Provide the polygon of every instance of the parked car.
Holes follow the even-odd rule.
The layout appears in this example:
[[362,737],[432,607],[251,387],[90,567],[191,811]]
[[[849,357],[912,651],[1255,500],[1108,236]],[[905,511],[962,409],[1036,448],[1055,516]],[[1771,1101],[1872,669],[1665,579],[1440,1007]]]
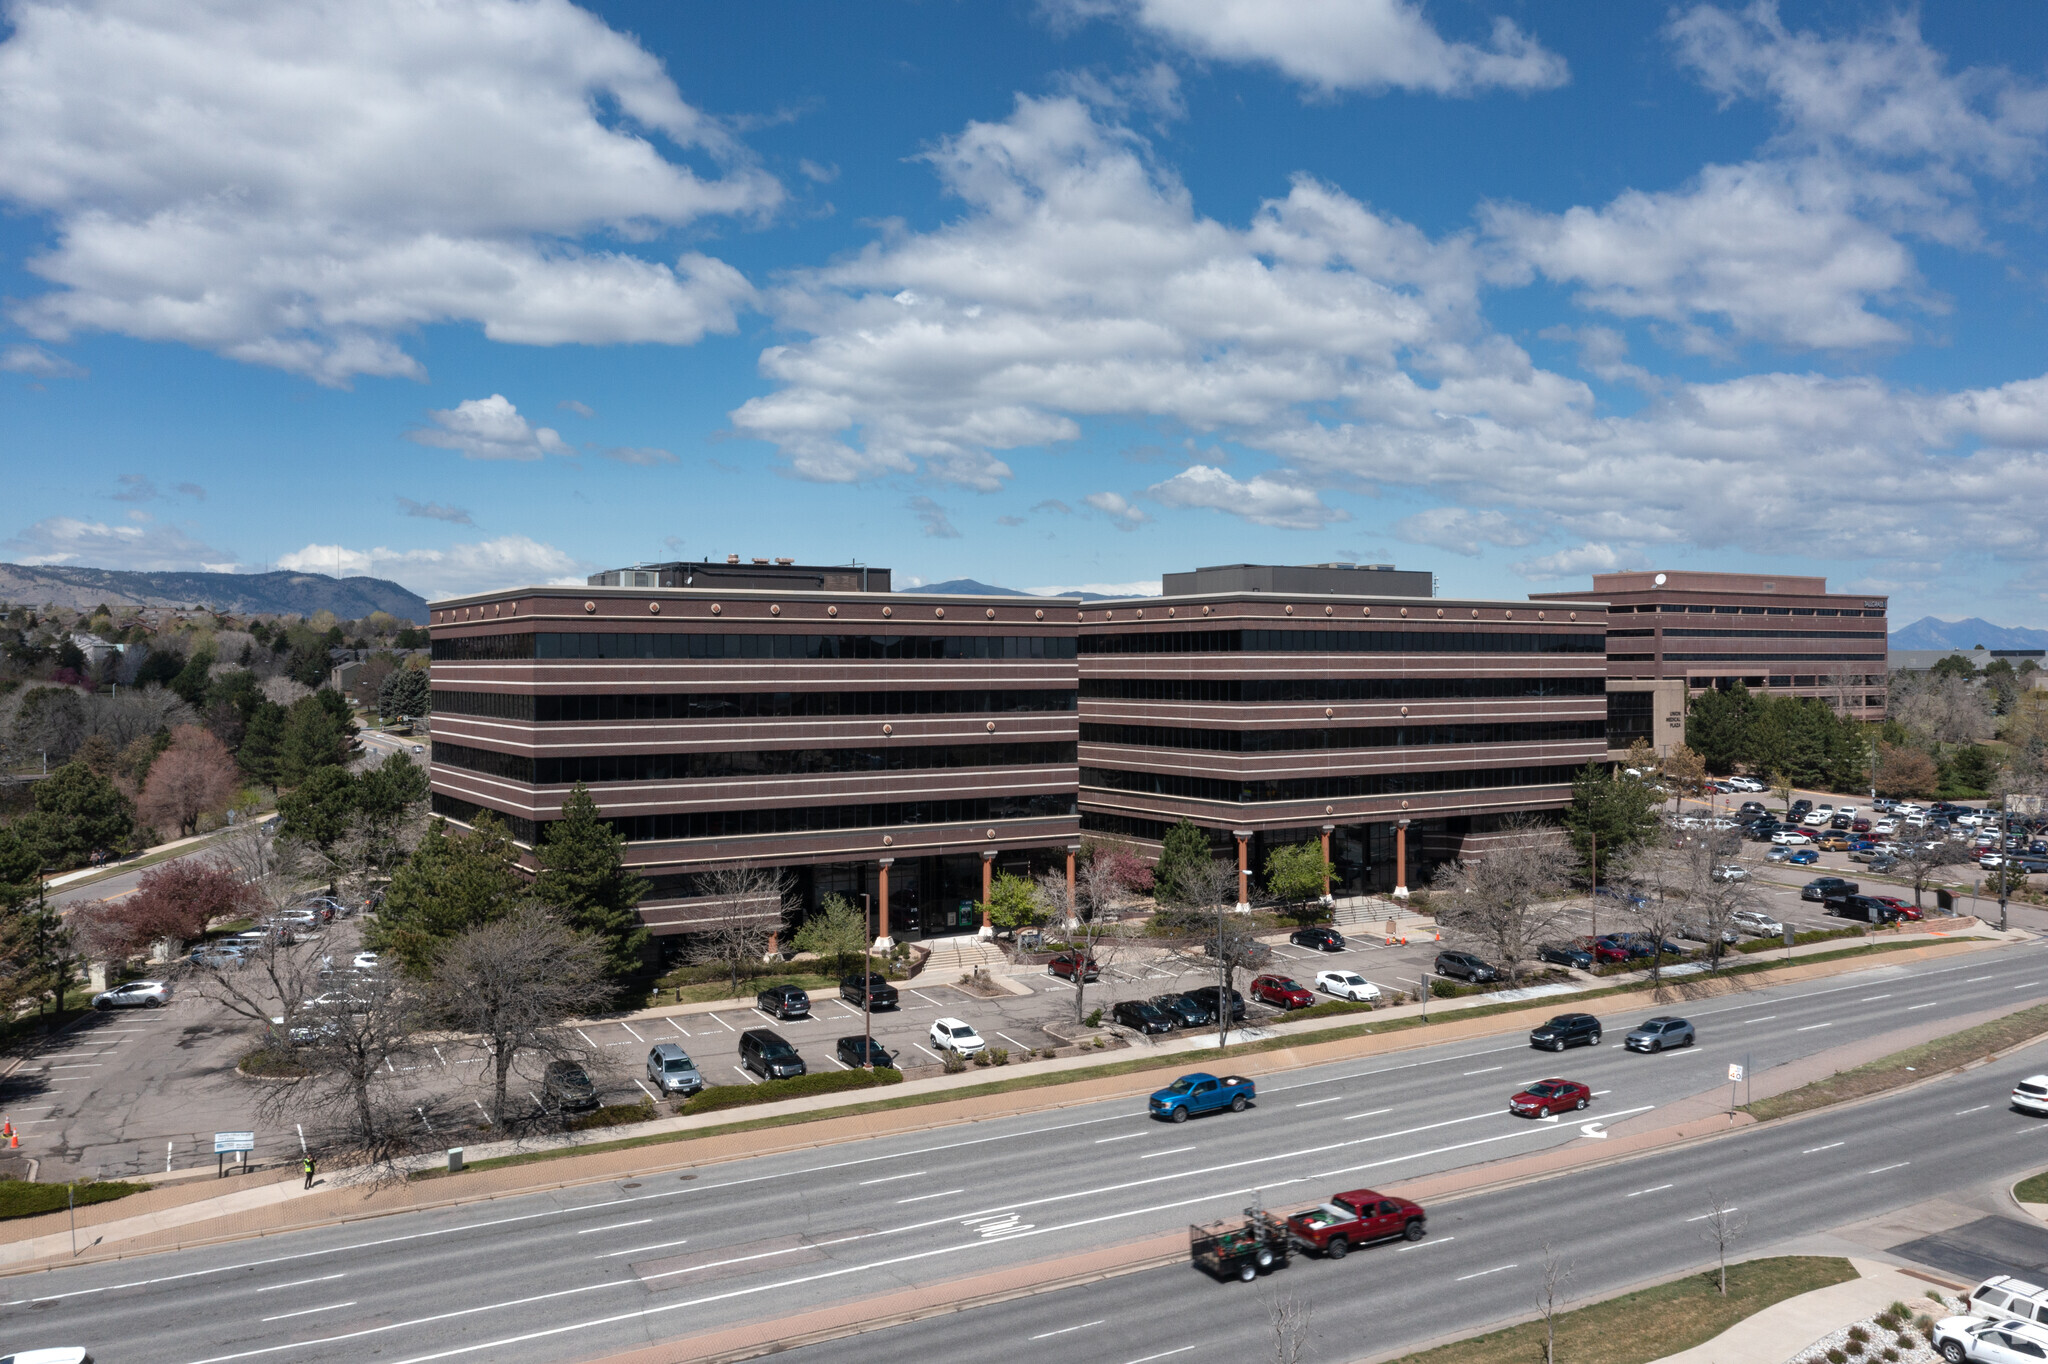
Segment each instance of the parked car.
[[772,1080],[799,1076],[807,1073],[807,1066],[792,1044],[775,1032],[767,1029],[749,1029],[741,1034],[739,1041],[739,1059],[742,1069]]
[[189,959],[193,964],[214,969],[234,969],[247,963],[247,952],[237,944],[210,944],[192,949]]
[[1749,871],[1739,864],[1726,863],[1714,866],[1709,875],[1714,882],[1740,882],[1749,880]]
[[1421,1206],[1405,1199],[1390,1198],[1367,1188],[1340,1193],[1320,1205],[1286,1218],[1288,1233],[1298,1246],[1333,1260],[1343,1259],[1354,1246],[1390,1239],[1421,1240],[1426,1233],[1426,1214]]
[[1944,1359],[1953,1364],[1980,1361],[1984,1364],[2023,1364],[2048,1358],[2048,1329],[2013,1317],[1953,1316],[1937,1322],[1931,1335],[1931,1342]]
[[1849,850],[1850,842],[1846,835],[1839,833],[1829,833],[1823,835],[1815,841],[1814,847],[1821,851],[1840,851],[1845,852]]
[[1624,1038],[1624,1046],[1627,1050],[1654,1053],[1673,1048],[1693,1045],[1696,1039],[1694,1027],[1688,1020],[1672,1016],[1658,1016],[1647,1020],[1630,1031]]
[[[1219,992],[1223,987],[1211,986],[1201,986],[1184,993],[1207,1010],[1212,1021],[1220,1016]],[[1229,1016],[1233,1021],[1241,1021],[1245,1016],[1245,1004],[1243,995],[1234,988],[1226,991]]]
[[1165,1012],[1149,1002],[1141,1001],[1121,1001],[1111,1009],[1111,1021],[1145,1035],[1173,1032],[1174,1022]]
[[806,991],[794,985],[784,984],[772,986],[757,993],[756,1009],[778,1020],[806,1017],[810,1014],[810,1000]]
[[1500,980],[1499,970],[1475,955],[1460,951],[1444,951],[1437,954],[1434,965],[1437,974],[1447,977],[1457,977],[1477,983],[1491,983]]
[[2014,1109],[2038,1116],[2048,1116],[2048,1075],[2036,1075],[2027,1077],[2018,1082],[2011,1093],[2011,1105]]
[[1784,860],[1787,865],[1806,866],[1816,865],[1819,860],[1818,853],[1811,847],[1794,849]]
[[1667,940],[1661,941],[1642,934],[1631,934],[1621,935],[1620,939],[1631,959],[1646,959],[1659,954],[1667,956],[1684,956],[1686,950],[1681,945]]
[[1830,894],[1824,902],[1824,912],[1829,915],[1880,926],[1896,922],[1899,916],[1887,905],[1875,898],[1857,893],[1845,894]]
[[1532,1048],[1561,1051],[1573,1046],[1598,1046],[1602,1033],[1600,1021],[1596,1016],[1584,1013],[1568,1013],[1556,1016],[1532,1030],[1528,1037]]
[[1767,864],[1783,864],[1788,862],[1795,850],[1785,846],[1773,846],[1764,857]]
[[1568,1111],[1586,1109],[1592,1096],[1589,1086],[1569,1080],[1553,1078],[1539,1081],[1511,1097],[1508,1110],[1514,1115],[1535,1118],[1546,1117]]
[[1263,1002],[1287,1009],[1308,1007],[1314,1003],[1313,993],[1290,978],[1276,975],[1262,975],[1254,978],[1250,985],[1251,996]]
[[1812,841],[1811,836],[1803,831],[1789,829],[1782,829],[1771,836],[1771,842],[1776,846],[1797,847],[1809,845]]
[[935,1050],[950,1051],[970,1058],[986,1049],[987,1044],[970,1024],[954,1018],[943,1017],[932,1023],[928,1039]]
[[133,1007],[158,1008],[165,1006],[172,1000],[173,988],[168,982],[139,980],[120,985],[94,996],[91,1004],[94,1009],[101,1011]]
[[1171,993],[1155,997],[1150,1001],[1168,1015],[1179,1028],[1208,1026],[1216,1020],[1213,1009],[1196,997],[1183,993]]
[[1593,952],[1570,943],[1548,943],[1539,948],[1538,956],[1541,961],[1582,970],[1590,970],[1597,964]]
[[1782,923],[1766,913],[1753,910],[1741,910],[1730,915],[1730,922],[1738,931],[1761,937],[1779,937],[1785,929]]
[[1843,878],[1837,877],[1820,877],[1805,884],[1801,891],[1801,900],[1817,902],[1823,901],[1832,893],[1854,894],[1860,892],[1860,886]]
[[1316,980],[1316,989],[1337,998],[1358,1001],[1378,1001],[1382,994],[1377,986],[1354,971],[1344,970],[1327,970],[1318,973]]
[[1631,957],[1626,945],[1611,934],[1595,938],[1579,938],[1576,943],[1580,948],[1591,953],[1599,964],[1615,964],[1627,961]]
[[873,1038],[857,1036],[847,1036],[836,1039],[835,1054],[840,1063],[854,1069],[864,1069],[869,1062],[877,1068],[900,1069],[894,1055]]
[[646,1072],[649,1080],[658,1090],[668,1093],[694,1094],[705,1087],[703,1079],[691,1057],[675,1043],[659,1043],[649,1051],[646,1061]]
[[595,1085],[582,1067],[572,1061],[557,1060],[549,1063],[543,1073],[541,1096],[544,1106],[554,1112],[595,1108],[599,1101]]
[[[1674,931],[1678,937],[1698,942],[1709,943],[1714,942],[1715,934],[1711,925],[1691,920],[1685,920],[1674,923]],[[1739,941],[1739,934],[1731,927],[1720,929],[1719,938],[1724,945],[1732,945]]]
[[1290,936],[1290,942],[1294,945],[1327,952],[1338,952],[1346,949],[1346,940],[1340,932],[1333,928],[1325,926],[1314,926],[1297,929]]
[[880,974],[871,972],[864,975],[856,975],[843,978],[838,986],[841,1000],[857,1006],[864,1005],[870,1009],[897,1008],[900,1002],[900,992]]
[[1165,1088],[1152,1094],[1149,1101],[1149,1112],[1156,1118],[1177,1123],[1185,1122],[1189,1117],[1226,1108],[1234,1112],[1243,1112],[1256,1097],[1253,1080],[1236,1076],[1217,1077],[1211,1074],[1198,1072],[1182,1076]]
[[1078,954],[1069,953],[1053,956],[1047,964],[1047,973],[1053,976],[1071,981],[1079,969],[1083,983],[1095,982],[1099,977],[1099,965],[1091,956],[1082,961]]
[[1871,898],[1886,906],[1901,920],[1918,921],[1923,918],[1922,912],[1909,902],[1894,896],[1872,896]]

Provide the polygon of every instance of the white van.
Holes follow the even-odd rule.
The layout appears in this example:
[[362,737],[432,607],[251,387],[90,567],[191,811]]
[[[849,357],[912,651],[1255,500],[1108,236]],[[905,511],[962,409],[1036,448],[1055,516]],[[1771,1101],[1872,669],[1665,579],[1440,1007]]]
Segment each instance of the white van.
[[1964,1307],[1972,1315],[2004,1319],[2008,1318],[2048,1324],[2048,1288],[2009,1276],[1999,1275],[1988,1279],[1967,1296]]

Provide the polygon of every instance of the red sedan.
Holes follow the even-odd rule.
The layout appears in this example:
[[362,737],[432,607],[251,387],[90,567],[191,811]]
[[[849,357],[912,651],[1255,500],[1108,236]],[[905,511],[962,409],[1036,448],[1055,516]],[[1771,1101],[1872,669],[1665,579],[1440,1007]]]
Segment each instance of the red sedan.
[[1597,964],[1608,964],[1628,961],[1628,954],[1625,947],[1612,938],[1604,936],[1597,939],[1590,937],[1581,937],[1576,940],[1577,947],[1593,956]]
[[[1055,956],[1048,963],[1048,973],[1062,979],[1072,980],[1077,970],[1078,955],[1069,953]],[[1083,982],[1095,982],[1099,977],[1099,968],[1097,963],[1091,956],[1080,966]]]
[[1314,1003],[1313,994],[1306,988],[1286,977],[1274,975],[1261,975],[1251,982],[1250,993],[1256,999],[1288,1009],[1307,1007]]
[[1546,1117],[1568,1111],[1586,1109],[1593,1095],[1588,1086],[1577,1082],[1554,1078],[1540,1081],[1510,1098],[1510,1111],[1513,1115],[1535,1118]]
[[1889,907],[1903,920],[1916,921],[1922,919],[1922,912],[1912,904],[1893,896],[1873,896],[1871,898]]

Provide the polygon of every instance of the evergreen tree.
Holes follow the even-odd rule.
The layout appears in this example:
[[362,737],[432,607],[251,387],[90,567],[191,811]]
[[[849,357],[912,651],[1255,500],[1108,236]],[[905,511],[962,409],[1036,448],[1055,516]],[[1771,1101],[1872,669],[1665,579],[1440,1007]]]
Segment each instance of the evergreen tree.
[[1747,755],[1751,714],[1754,708],[1754,696],[1738,682],[1731,690],[1707,689],[1693,696],[1688,706],[1685,742],[1701,759],[1710,773],[1728,775]]
[[281,779],[281,764],[287,713],[283,707],[267,700],[261,700],[250,713],[247,726],[236,754],[238,763],[251,780],[268,785],[275,792]]
[[[1562,819],[1582,867],[1604,877],[1611,859],[1648,842],[1660,828],[1656,798],[1643,783],[1630,779],[1616,780],[1611,770],[1591,760],[1574,779],[1572,799]],[[1592,862],[1597,849],[1598,864]]]
[[527,883],[518,866],[518,851],[507,836],[502,821],[483,813],[468,836],[450,832],[444,820],[433,820],[418,849],[394,875],[382,904],[365,930],[365,943],[373,950],[390,954],[409,975],[428,978],[441,946],[475,927],[500,919],[527,896]]
[[215,651],[209,647],[194,649],[178,673],[169,682],[170,689],[196,708],[203,706],[211,682],[210,671],[216,659]]
[[298,784],[320,767],[347,764],[357,755],[356,730],[346,700],[338,693],[324,689],[294,703],[287,714],[279,754],[279,776],[287,783]]
[[638,970],[650,935],[634,910],[651,885],[624,865],[626,840],[602,819],[600,809],[582,782],[577,782],[563,803],[561,819],[549,822],[536,856],[541,868],[533,890],[542,901],[559,912],[572,929],[593,935],[604,947],[610,974],[616,979]]
[[1154,869],[1155,894],[1162,903],[1177,905],[1187,903],[1190,897],[1181,888],[1189,873],[1201,870],[1211,861],[1210,842],[1207,832],[1184,817],[1168,830],[1163,841],[1161,855]]
[[329,851],[348,831],[357,809],[358,799],[358,781],[347,768],[331,765],[315,769],[294,789],[279,799],[280,836]]
[[387,721],[400,716],[417,718],[431,711],[431,693],[428,673],[423,669],[401,667],[389,673],[379,691],[378,706],[380,715]]

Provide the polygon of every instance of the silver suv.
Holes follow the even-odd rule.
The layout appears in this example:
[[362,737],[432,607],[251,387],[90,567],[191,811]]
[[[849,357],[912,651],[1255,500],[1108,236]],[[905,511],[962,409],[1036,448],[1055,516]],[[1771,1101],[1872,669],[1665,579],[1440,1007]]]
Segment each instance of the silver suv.
[[665,1092],[691,1095],[704,1088],[705,1084],[692,1059],[678,1045],[671,1043],[660,1043],[647,1054],[646,1067],[648,1077],[653,1084]]
[[1783,934],[1783,924],[1771,916],[1760,911],[1744,910],[1733,913],[1730,917],[1730,925],[1742,932],[1761,937],[1777,937]]
[[1626,1035],[1624,1045],[1627,1050],[1655,1053],[1668,1049],[1692,1045],[1696,1039],[1693,1025],[1687,1020],[1671,1016],[1659,1016],[1647,1020]]

